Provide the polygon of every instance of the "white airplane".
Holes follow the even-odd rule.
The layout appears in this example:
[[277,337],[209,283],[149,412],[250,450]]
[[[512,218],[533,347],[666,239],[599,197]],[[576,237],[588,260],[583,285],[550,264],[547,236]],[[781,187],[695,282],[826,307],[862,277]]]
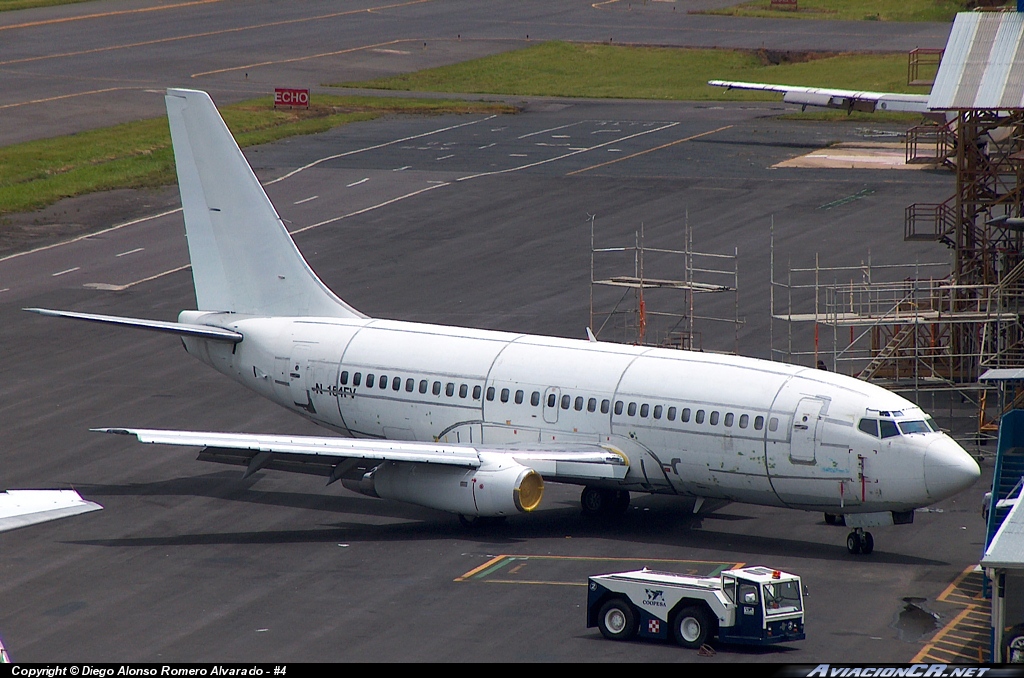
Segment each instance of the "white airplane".
[[84,499],[74,490],[9,490],[0,494],[0,532],[102,509],[99,504]]
[[746,82],[740,81],[710,80],[707,85],[735,89],[776,92],[784,94],[783,101],[787,103],[798,104],[805,108],[809,106],[832,108],[848,111],[873,112],[879,110],[894,112],[906,112],[927,114],[932,113],[928,106],[929,95],[865,91]]
[[968,488],[981,475],[977,463],[915,404],[872,384],[821,370],[748,358],[376,319],[361,314],[332,293],[307,265],[206,92],[170,89],[166,98],[198,308],[181,312],[177,323],[40,309],[29,311],[178,334],[191,355],[267,398],[315,422],[351,437],[315,437],[115,428],[97,430],[135,436],[140,442],[203,447],[199,459],[246,466],[245,475],[269,469],[319,474],[365,494],[456,513],[466,522],[495,519],[538,508],[546,480],[584,486],[581,499],[585,514],[607,515],[626,510],[631,492],[677,495],[695,500],[695,509],[730,501],[824,512],[833,520],[842,515],[852,529],[846,543],[852,553],[871,553],[874,541],[865,527],[912,522],[914,511]]

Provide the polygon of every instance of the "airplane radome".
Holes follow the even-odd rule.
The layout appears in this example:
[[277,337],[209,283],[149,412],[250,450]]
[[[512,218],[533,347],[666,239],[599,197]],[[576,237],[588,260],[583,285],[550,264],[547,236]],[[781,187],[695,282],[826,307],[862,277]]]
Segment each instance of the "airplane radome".
[[456,513],[467,523],[535,510],[542,500],[545,481],[582,485],[583,512],[609,516],[627,509],[630,491],[696,498],[695,508],[730,501],[824,512],[831,521],[841,514],[852,529],[846,542],[851,553],[871,553],[874,542],[866,527],[913,522],[914,510],[956,494],[980,477],[979,465],[916,405],[875,385],[825,371],[756,359],[375,319],[361,314],[334,295],[306,264],[206,92],[171,89],[166,98],[198,308],[181,312],[177,323],[39,309],[33,312],[179,334],[191,355],[272,401],[349,437],[313,437],[115,428],[101,431],[134,435],[141,442],[203,447],[199,459],[246,466],[246,475],[265,469],[319,474],[362,493]]

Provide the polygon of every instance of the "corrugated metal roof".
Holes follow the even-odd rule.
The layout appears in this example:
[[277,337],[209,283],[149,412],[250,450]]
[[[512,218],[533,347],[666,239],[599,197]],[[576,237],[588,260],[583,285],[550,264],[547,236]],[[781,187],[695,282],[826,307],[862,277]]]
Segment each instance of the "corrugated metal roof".
[[941,110],[960,109],[1024,109],[1024,12],[965,12],[957,15],[928,100],[928,108]]

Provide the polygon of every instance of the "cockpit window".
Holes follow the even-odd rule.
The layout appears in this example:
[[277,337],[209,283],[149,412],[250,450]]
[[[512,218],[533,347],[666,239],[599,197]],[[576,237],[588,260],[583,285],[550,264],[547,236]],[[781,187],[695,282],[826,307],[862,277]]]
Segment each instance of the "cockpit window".
[[883,419],[879,421],[880,427],[881,438],[885,439],[886,438],[900,435],[899,429],[897,427],[896,423],[890,420]]
[[865,419],[860,420],[858,427],[861,431],[877,438],[878,436],[878,421],[874,419]]
[[931,430],[924,420],[908,420],[904,421],[898,422],[899,430],[905,435],[915,433],[927,433]]
[[931,430],[934,432],[939,432],[940,430],[933,418],[929,417],[925,420]]

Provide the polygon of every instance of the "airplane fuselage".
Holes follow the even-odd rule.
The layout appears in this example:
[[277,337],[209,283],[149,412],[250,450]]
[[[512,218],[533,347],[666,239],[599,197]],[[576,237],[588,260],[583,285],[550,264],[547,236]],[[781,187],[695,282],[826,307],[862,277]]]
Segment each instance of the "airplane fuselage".
[[936,502],[961,486],[965,466],[974,462],[912,402],[874,385],[825,371],[749,358],[363,318],[249,318],[235,315],[185,311],[179,321],[221,326],[245,335],[238,345],[185,337],[188,352],[258,393],[329,428],[356,437],[494,445],[596,443],[620,451],[629,461],[625,479],[587,482],[630,491],[671,494],[839,513],[904,512]]

